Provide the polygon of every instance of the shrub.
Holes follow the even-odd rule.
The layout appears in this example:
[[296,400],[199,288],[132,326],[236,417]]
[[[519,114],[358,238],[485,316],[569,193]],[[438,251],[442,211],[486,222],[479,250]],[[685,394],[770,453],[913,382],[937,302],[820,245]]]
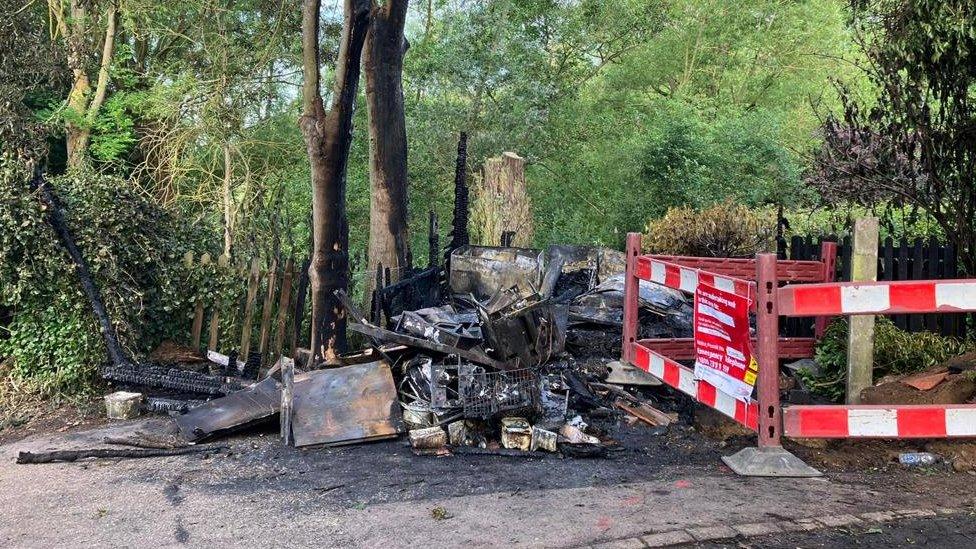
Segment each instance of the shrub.
[[700,210],[687,207],[672,208],[661,218],[648,223],[643,244],[651,253],[708,257],[753,257],[757,253],[775,250],[775,216],[772,211],[755,209],[729,202],[725,202]]
[[[46,207],[29,185],[30,175],[24,167],[8,159],[0,158],[0,247],[0,313],[0,361],[8,361],[9,373],[20,385],[47,395],[83,391],[94,377],[95,368],[105,360],[105,353],[91,308],[81,292],[72,264],[45,218]],[[100,289],[107,308],[125,347],[134,355],[184,327],[195,291],[184,283],[189,280],[181,263],[184,228],[127,180],[90,172],[76,172],[49,180],[65,207],[66,219]]]
[[[911,333],[898,329],[891,320],[885,317],[877,317],[875,328],[874,355],[874,379],[893,374],[906,374],[922,371],[961,354],[976,350],[976,345],[970,342],[926,332]],[[829,325],[823,337],[817,344],[815,358],[820,370],[815,377],[810,371],[801,371],[804,380],[814,393],[838,402],[845,396],[847,365],[848,324],[847,319],[837,319]]]

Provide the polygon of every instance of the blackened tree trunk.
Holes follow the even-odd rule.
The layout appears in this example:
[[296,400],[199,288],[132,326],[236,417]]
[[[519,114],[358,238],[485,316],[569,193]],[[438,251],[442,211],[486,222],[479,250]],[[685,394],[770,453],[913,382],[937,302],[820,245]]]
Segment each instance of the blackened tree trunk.
[[344,0],[344,20],[340,47],[336,64],[333,103],[330,110],[326,111],[320,90],[319,41],[319,27],[321,0],[304,0],[302,16],[304,85],[303,90],[303,113],[300,119],[300,126],[306,143],[311,172],[313,252],[309,270],[312,302],[311,346],[313,361],[334,362],[337,353],[345,348],[346,313],[333,292],[348,289],[348,225],[345,205],[346,173],[353,126],[352,121],[360,73],[360,60],[369,22],[370,0]]
[[454,250],[468,245],[470,240],[468,230],[469,197],[467,182],[467,136],[466,132],[460,132],[457,150],[454,193],[454,206],[451,237],[445,253],[445,262],[449,262],[450,255]]
[[404,36],[404,29],[408,0],[386,0],[382,6],[374,5],[363,55],[366,83],[366,94],[369,123],[369,151],[371,196],[368,270],[372,272],[381,266],[390,269],[391,281],[397,281],[409,264],[407,148],[402,81],[403,58],[408,46]]

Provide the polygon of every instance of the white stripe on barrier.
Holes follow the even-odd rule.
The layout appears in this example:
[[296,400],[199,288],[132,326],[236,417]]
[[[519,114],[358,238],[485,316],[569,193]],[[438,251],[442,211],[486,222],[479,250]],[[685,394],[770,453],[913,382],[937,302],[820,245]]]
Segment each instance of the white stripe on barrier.
[[698,285],[698,275],[697,271],[691,269],[683,268],[680,271],[680,290],[687,292],[694,293]]
[[659,356],[650,352],[649,361],[649,373],[660,379],[664,379],[665,364],[664,360]]
[[890,308],[890,301],[888,288],[884,286],[841,286],[841,304],[842,310],[846,313],[883,310]]
[[897,411],[889,409],[850,409],[848,413],[848,430],[849,436],[884,437],[898,437]]
[[650,261],[651,267],[651,275],[650,277],[653,282],[664,285],[666,284],[666,266],[662,263],[655,261]]
[[697,399],[697,384],[694,378],[694,375],[692,371],[682,368],[679,373],[678,389],[683,392]]
[[724,277],[714,276],[714,283],[715,287],[726,292],[735,293],[735,285],[733,280]]
[[950,408],[945,411],[945,423],[947,436],[976,436],[976,409],[956,409]]
[[976,284],[968,283],[936,283],[935,288],[936,306],[949,306],[961,309],[976,309]]
[[714,408],[719,411],[728,416],[735,418],[736,406],[736,399],[720,390],[716,389],[715,394],[715,399]]

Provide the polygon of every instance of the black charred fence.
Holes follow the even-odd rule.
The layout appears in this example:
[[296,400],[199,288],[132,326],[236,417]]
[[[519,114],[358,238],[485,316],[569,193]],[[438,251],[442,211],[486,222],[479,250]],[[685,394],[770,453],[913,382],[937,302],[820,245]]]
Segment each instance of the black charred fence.
[[[918,239],[912,242],[904,239],[896,241],[888,237],[879,246],[877,280],[885,281],[944,279],[964,278],[955,247],[950,244],[944,244],[933,238],[926,240]],[[821,239],[812,237],[793,236],[790,240],[779,239],[777,253],[780,259],[807,260],[819,260],[822,240],[838,242],[835,280],[840,281],[850,281],[852,246],[850,237]],[[888,315],[898,328],[912,332],[928,331],[948,336],[965,337],[967,320],[973,315],[955,314]],[[795,337],[809,337],[813,334],[812,319],[790,318],[784,321],[784,335]]]

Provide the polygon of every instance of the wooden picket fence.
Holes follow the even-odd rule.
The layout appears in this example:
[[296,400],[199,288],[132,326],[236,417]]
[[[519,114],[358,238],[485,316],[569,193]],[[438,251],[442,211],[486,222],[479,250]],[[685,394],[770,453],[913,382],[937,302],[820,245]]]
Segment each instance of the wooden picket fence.
[[[253,350],[261,354],[263,364],[270,357],[279,355],[294,356],[305,315],[306,296],[308,289],[307,260],[298,262],[293,258],[286,258],[281,265],[277,258],[264,265],[259,257],[252,257],[249,262],[232,266],[228,257],[222,254],[217,260],[218,270],[229,269],[241,276],[241,295],[235,299],[232,311],[222,310],[218,303],[205,303],[202,299],[195,302],[190,329],[190,345],[195,349],[202,349],[205,320],[209,329],[206,349],[224,352],[237,349],[239,360],[245,361]],[[203,254],[195,262],[193,252],[188,252],[184,257],[184,264],[188,269],[209,267],[213,260],[210,254]],[[221,340],[221,335],[240,327],[240,339]],[[260,322],[255,326],[255,316],[260,312]]]
[[[896,243],[890,236],[879,244],[878,265],[878,281],[944,279],[963,278],[956,249],[950,244],[942,244],[936,239],[910,241],[903,239]],[[966,318],[970,315],[948,314],[912,314],[889,316],[898,328],[912,332],[928,331],[948,336],[966,337]],[[779,242],[777,253],[782,258],[806,260],[819,259],[821,239],[812,237],[793,236],[788,243],[782,238]],[[836,279],[840,281],[849,281],[851,277],[851,258],[852,252],[851,237],[841,239],[831,238],[825,240],[838,242],[837,268]],[[805,319],[791,318],[785,322],[787,335],[799,337],[813,334]]]

